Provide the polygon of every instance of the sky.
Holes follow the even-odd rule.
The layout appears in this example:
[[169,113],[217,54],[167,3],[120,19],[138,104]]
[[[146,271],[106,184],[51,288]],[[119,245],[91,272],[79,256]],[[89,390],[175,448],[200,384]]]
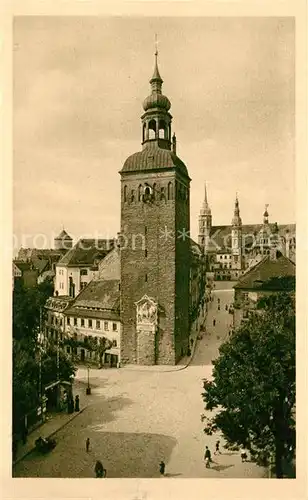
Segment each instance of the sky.
[[283,224],[295,222],[295,74],[294,22],[292,18],[229,18],[201,17],[197,18],[103,17],[28,17],[14,18],[13,89],[13,131],[14,245],[52,247],[54,237],[64,227],[75,239],[81,236],[115,236],[120,228],[120,171],[126,158],[141,148],[141,128],[142,102],[150,92],[150,79],[154,69],[155,32],[158,38],[158,63],[163,82],[163,92],[171,100],[172,128],[177,137],[177,153],[187,166],[191,180],[191,234],[196,240],[198,232],[198,215],[203,201],[205,181],[214,225],[231,223],[235,197],[238,193],[243,224],[261,223],[265,203],[269,204],[270,221]]

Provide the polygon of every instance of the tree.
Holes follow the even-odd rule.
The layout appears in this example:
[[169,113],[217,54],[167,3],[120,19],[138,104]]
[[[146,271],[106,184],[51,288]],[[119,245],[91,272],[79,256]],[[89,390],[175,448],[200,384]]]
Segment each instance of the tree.
[[[42,353],[41,366],[41,374],[43,387],[53,382],[57,381],[58,377],[62,381],[68,381],[75,375],[76,369],[71,361],[63,350],[59,348],[59,353],[57,346],[53,344],[49,344],[45,352]],[[59,354],[59,369],[57,359]]]
[[33,348],[36,343],[38,330],[40,326],[40,320],[44,320],[44,306],[47,300],[53,293],[53,284],[47,281],[45,281],[35,287],[30,288],[26,288],[19,282],[16,283],[13,293],[13,338],[22,342],[31,344]]
[[250,450],[253,459],[259,464],[268,465],[270,456],[275,457],[275,471],[278,478],[283,477],[283,466],[293,460],[295,452],[295,424],[294,415],[295,393],[295,320],[294,299],[289,294],[279,293],[259,301],[256,314],[235,331],[229,340],[220,347],[218,359],[213,362],[213,381],[204,380],[204,390],[203,396],[206,410],[218,410],[214,416],[204,418],[208,421],[204,432],[209,433],[217,429],[221,430],[227,442],[227,446],[241,446]]

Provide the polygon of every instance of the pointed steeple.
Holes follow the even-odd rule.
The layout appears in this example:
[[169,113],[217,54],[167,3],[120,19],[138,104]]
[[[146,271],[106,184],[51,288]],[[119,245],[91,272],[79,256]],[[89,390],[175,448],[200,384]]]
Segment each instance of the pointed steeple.
[[234,215],[232,221],[232,225],[235,226],[240,226],[242,223],[240,216],[239,202],[237,192],[236,194],[235,204],[234,211]]
[[[157,41],[157,37],[156,35],[155,42],[156,46],[155,51],[155,61],[154,72],[152,77],[150,81],[153,90],[159,92],[161,92],[161,86],[163,82],[163,81],[160,75],[158,67],[158,56]],[[154,84],[157,84],[157,89],[154,89],[153,88]]]
[[211,215],[211,210],[208,203],[207,195],[206,182],[204,185],[204,199],[202,207],[200,213],[200,215]]

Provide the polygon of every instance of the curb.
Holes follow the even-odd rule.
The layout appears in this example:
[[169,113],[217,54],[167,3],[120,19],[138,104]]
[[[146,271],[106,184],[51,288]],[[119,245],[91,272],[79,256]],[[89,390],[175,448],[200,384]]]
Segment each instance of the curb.
[[[79,412],[75,412],[71,417],[71,418],[66,421],[61,425],[54,431],[45,437],[49,438],[55,435],[58,431],[62,429],[69,423],[82,413],[89,405],[84,406]],[[27,456],[32,453],[35,449],[35,443],[31,448],[16,460],[12,463],[13,467]]]
[[[185,365],[179,365],[176,367],[172,369],[165,370],[153,369],[149,369],[135,368],[132,366],[124,366],[119,369],[124,369],[128,371],[143,372],[154,372],[167,373],[180,371],[185,369],[189,366],[193,359],[196,350],[196,346],[198,341],[197,338],[194,343],[191,355],[188,361]],[[160,365],[155,365],[158,366]],[[161,365],[164,366],[166,365]]]

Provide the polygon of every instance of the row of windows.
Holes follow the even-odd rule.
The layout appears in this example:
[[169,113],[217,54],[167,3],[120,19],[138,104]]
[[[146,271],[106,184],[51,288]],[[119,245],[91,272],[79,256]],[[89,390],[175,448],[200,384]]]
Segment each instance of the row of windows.
[[[103,322],[103,327],[104,331],[108,331],[109,329],[109,322],[107,321],[95,320],[95,321],[91,319],[86,320],[82,318],[80,320],[80,324],[81,328],[86,326],[86,322],[87,320],[87,327],[91,329],[94,328],[98,330],[102,328],[102,324]],[[78,326],[78,318],[72,318],[68,317],[67,320],[67,325],[71,325]],[[112,331],[117,331],[118,327],[117,323],[113,322],[112,325]]]
[[[188,189],[184,185],[180,184],[176,184],[176,191],[174,197],[174,191],[173,182],[168,182],[167,189],[162,185],[159,190],[155,182],[152,187],[152,200],[171,200],[175,199],[186,200],[188,199]],[[137,190],[131,189],[129,193],[128,188],[125,184],[123,191],[124,202],[129,202],[142,201],[144,193],[144,187],[140,184]]]
[[58,317],[51,315],[50,321],[51,319],[51,324],[62,326],[63,324],[63,318],[59,317]]
[[64,289],[64,282],[60,282],[59,284],[59,288],[62,289]]
[[231,258],[231,255],[219,255],[219,259],[221,260],[222,259],[226,259]]

